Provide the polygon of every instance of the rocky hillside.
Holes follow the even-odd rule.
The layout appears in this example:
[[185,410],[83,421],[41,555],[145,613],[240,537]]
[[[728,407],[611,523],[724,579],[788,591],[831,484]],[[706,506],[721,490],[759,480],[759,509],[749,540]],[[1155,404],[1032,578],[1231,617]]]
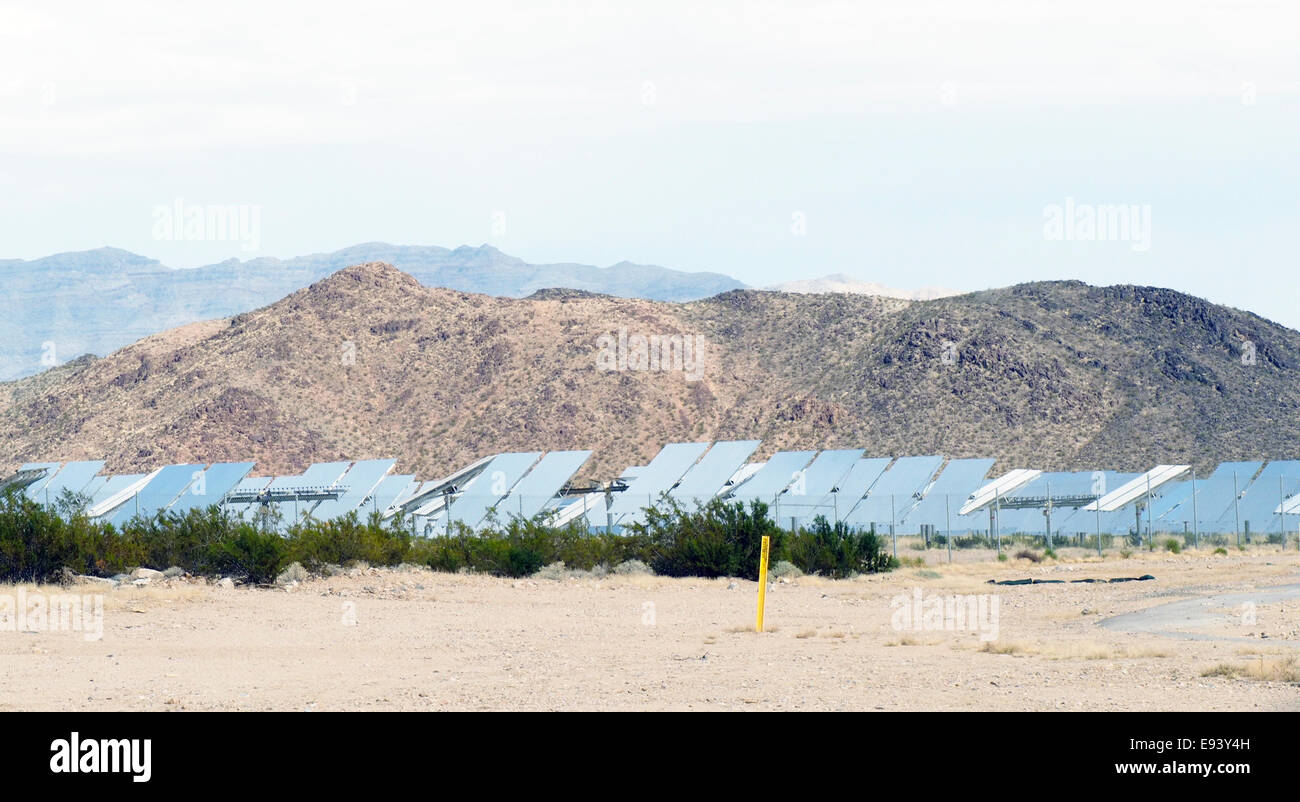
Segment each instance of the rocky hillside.
[[621,262],[605,269],[581,264],[531,264],[489,246],[446,248],[365,243],[330,253],[279,259],[232,260],[197,268],[177,270],[147,258],[115,248],[59,254],[36,260],[0,260],[0,379],[20,378],[87,353],[103,355],[149,335],[198,321],[234,315],[268,304],[350,265],[374,261],[391,263],[426,285],[501,296],[522,297],[544,288],[565,287],[619,296],[674,301],[698,299],[745,285],[720,273],[676,271],[662,267]]
[[[1254,316],[1164,289],[1051,281],[921,302],[845,294],[809,295],[737,290],[685,304],[623,299],[576,291],[545,291],[519,300],[430,288],[386,263],[350,267],[257,311],[151,336],[102,359],[88,358],[0,387],[0,468],[35,459],[105,458],[116,472],[180,461],[256,459],[261,471],[294,472],[313,460],[394,456],[401,470],[437,476],[483,455],[505,450],[591,447],[597,454],[584,473],[601,479],[651,458],[663,442],[762,437],[764,455],[777,448],[857,446],[879,455],[932,453],[999,457],[1001,467],[1141,470],[1157,462],[1189,461],[1204,469],[1223,459],[1296,457],[1300,452],[1300,334]],[[620,330],[626,334],[634,369],[636,335],[681,335],[703,343],[698,381],[681,370],[621,369]]]

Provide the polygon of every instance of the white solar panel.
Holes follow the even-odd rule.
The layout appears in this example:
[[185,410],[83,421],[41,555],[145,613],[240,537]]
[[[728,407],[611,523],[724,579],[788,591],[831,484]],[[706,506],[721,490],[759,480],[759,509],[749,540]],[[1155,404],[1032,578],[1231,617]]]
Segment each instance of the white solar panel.
[[960,505],[955,502],[964,503],[973,488],[978,489],[994,463],[992,458],[951,459],[934,482],[926,491],[920,503],[906,515],[907,525],[929,524],[938,527],[948,525],[950,512],[959,514]]
[[1287,499],[1274,510],[1274,514],[1300,514],[1300,493]]
[[701,459],[687,471],[678,484],[670,492],[670,496],[687,503],[706,502],[717,494],[759,446],[762,441],[756,440],[741,441],[725,441],[715,443]]
[[816,454],[816,451],[785,451],[775,453],[758,471],[732,493],[733,498],[747,501],[756,499],[771,503],[796,480]]
[[858,502],[845,518],[848,523],[860,526],[881,523],[902,521],[910,509],[917,504],[919,494],[928,486],[943,463],[944,457],[937,455],[900,457],[874,483],[867,498]]
[[651,506],[682,477],[709,447],[709,443],[673,443],[665,446],[644,470],[640,471],[625,490],[617,494],[610,506],[610,512],[616,516],[639,513],[642,508]]
[[993,503],[997,499],[1006,496],[1038,478],[1044,472],[1033,469],[1015,469],[980,487],[972,494],[959,510],[959,515],[965,515]]
[[553,451],[548,453],[511,489],[509,495],[496,506],[502,515],[510,515],[530,519],[544,508],[591,456],[592,451],[581,450],[577,451]]
[[448,513],[451,520],[476,528],[540,458],[542,452],[518,452],[496,455],[483,470],[467,484],[464,493],[452,501]]
[[368,506],[386,516],[391,516],[403,503],[411,498],[420,486],[413,475],[391,475],[384,478],[372,493]]
[[357,461],[338,481],[339,486],[348,488],[338,498],[322,500],[310,513],[312,518],[322,521],[335,519],[355,510],[360,513],[360,517],[364,520],[370,511],[359,511],[358,507],[368,498],[383,479],[395,467],[396,461],[391,459]]
[[[834,492],[856,464],[863,453],[862,449],[824,450],[806,468],[796,474],[796,479],[779,499],[782,520],[791,518],[812,519],[820,514],[830,519],[837,517],[839,503],[838,494]],[[858,497],[845,499],[845,513],[857,501]]]
[[42,491],[58,472],[62,464],[58,462],[44,462],[40,463],[26,463],[20,467],[19,471],[27,471],[40,470],[45,472],[37,480],[27,485],[24,492],[31,500],[43,500]]
[[124,503],[109,519],[114,526],[121,526],[137,515],[145,518],[167,510],[172,504],[204,470],[205,464],[179,464],[166,466],[158,471],[138,492],[135,498]]
[[66,463],[48,482],[40,492],[40,501],[52,504],[58,501],[60,495],[66,491],[80,494],[105,465],[103,460],[96,461],[83,461]]
[[231,490],[235,488],[254,467],[254,462],[218,463],[210,466],[202,472],[200,479],[191,484],[171,506],[169,511],[178,514],[184,514],[192,509],[203,509],[211,505],[218,504]]
[[87,515],[93,518],[102,516],[114,510],[133,497],[155,477],[159,474],[161,468],[148,474],[111,477],[109,482],[96,498],[87,511]]
[[1096,501],[1082,508],[1086,511],[1096,511],[1109,512],[1114,511],[1146,497],[1147,493],[1191,470],[1191,465],[1159,465],[1105,495]]

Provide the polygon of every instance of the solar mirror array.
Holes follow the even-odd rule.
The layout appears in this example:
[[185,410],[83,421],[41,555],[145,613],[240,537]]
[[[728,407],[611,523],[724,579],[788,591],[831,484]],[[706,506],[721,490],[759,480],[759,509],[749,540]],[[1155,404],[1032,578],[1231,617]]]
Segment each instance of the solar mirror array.
[[993,474],[993,458],[949,458],[939,455],[887,457],[866,455],[862,449],[777,451],[759,460],[760,440],[669,443],[645,465],[631,466],[609,481],[576,488],[572,481],[593,454],[586,450],[512,452],[486,456],[441,478],[422,481],[414,474],[393,474],[396,460],[336,461],[309,465],[299,475],[254,476],[254,462],[169,464],[147,473],[109,474],[103,460],[25,463],[0,483],[43,505],[73,504],[89,516],[120,526],[135,518],[168,513],[181,515],[216,504],[248,520],[268,521],[282,529],[299,520],[331,521],[350,514],[400,520],[418,535],[441,535],[457,527],[479,528],[493,521],[541,516],[550,522],[618,532],[645,520],[646,509],[669,501],[690,509],[716,499],[765,504],[768,516],[781,527],[808,526],[817,516],[858,529],[906,535],[1036,534],[1057,535],[1170,533],[1272,535],[1300,529],[1300,460],[1228,462],[1201,477],[1188,465],[1159,465],[1142,474],[1101,470],[1049,473],[1022,467]]

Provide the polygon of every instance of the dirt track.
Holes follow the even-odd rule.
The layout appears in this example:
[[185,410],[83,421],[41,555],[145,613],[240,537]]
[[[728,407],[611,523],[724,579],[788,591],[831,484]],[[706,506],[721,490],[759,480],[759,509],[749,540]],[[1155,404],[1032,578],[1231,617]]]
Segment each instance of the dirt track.
[[[647,576],[524,580],[372,569],[355,576],[314,579],[285,591],[183,584],[106,591],[103,639],[89,642],[78,632],[0,632],[0,709],[297,710],[350,709],[1028,709],[1033,710],[1300,709],[1300,684],[1200,676],[1211,666],[1293,657],[1300,642],[1300,599],[1265,592],[1300,581],[1300,556],[1274,550],[1215,557],[1204,552],[1096,560],[1080,552],[1058,563],[1000,562],[968,552],[952,567],[941,552],[926,553],[928,566],[841,582],[808,577],[771,585],[765,634],[752,631],[757,585],[746,581],[669,579]],[[999,609],[997,639],[977,631],[895,630],[901,603],[919,588],[924,600],[943,594],[997,594]],[[1107,619],[1216,593],[1238,593],[1186,625],[1195,638],[1128,632],[1134,618],[1099,626]],[[986,579],[1138,576],[1147,572],[1157,580],[1116,584],[986,585]],[[1178,634],[1180,622],[1164,615],[1157,629]],[[1252,624],[1239,605],[1257,595]]]

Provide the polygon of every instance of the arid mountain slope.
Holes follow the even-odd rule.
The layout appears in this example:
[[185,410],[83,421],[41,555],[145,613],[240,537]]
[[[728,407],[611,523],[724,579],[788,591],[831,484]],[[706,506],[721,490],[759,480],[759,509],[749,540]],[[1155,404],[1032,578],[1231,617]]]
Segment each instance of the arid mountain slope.
[[572,263],[531,264],[488,245],[450,249],[431,246],[401,246],[372,241],[337,251],[282,260],[265,256],[243,262],[235,259],[201,267],[177,270],[148,258],[115,248],[57,254],[33,261],[0,260],[0,380],[18,379],[83,354],[104,355],[144,337],[186,324],[243,313],[260,307],[351,265],[373,262],[392,263],[427,286],[509,297],[523,297],[545,287],[567,287],[619,296],[675,301],[698,299],[745,285],[719,273],[681,271],[624,261],[606,268]]
[[[645,463],[665,441],[762,437],[764,454],[790,447],[865,447],[872,455],[942,453],[957,456],[997,456],[1004,467],[1144,469],[1160,461],[1189,461],[1204,469],[1223,459],[1300,455],[1300,332],[1169,290],[1135,287],[1094,288],[1077,282],[1040,283],[921,302],[842,294],[804,295],[738,290],[686,304],[615,298],[568,290],[544,291],[520,300],[428,288],[387,264],[373,263],[348,268],[255,312],[155,335],[101,359],[88,358],[0,387],[0,467],[35,459],[107,458],[112,471],[180,461],[256,459],[261,472],[293,472],[316,460],[394,456],[403,471],[437,476],[483,455],[504,450],[590,448],[597,452],[583,475],[607,479],[627,465]],[[601,370],[602,345],[618,342],[619,333],[697,337],[703,342],[700,379],[690,382],[682,370]]]

